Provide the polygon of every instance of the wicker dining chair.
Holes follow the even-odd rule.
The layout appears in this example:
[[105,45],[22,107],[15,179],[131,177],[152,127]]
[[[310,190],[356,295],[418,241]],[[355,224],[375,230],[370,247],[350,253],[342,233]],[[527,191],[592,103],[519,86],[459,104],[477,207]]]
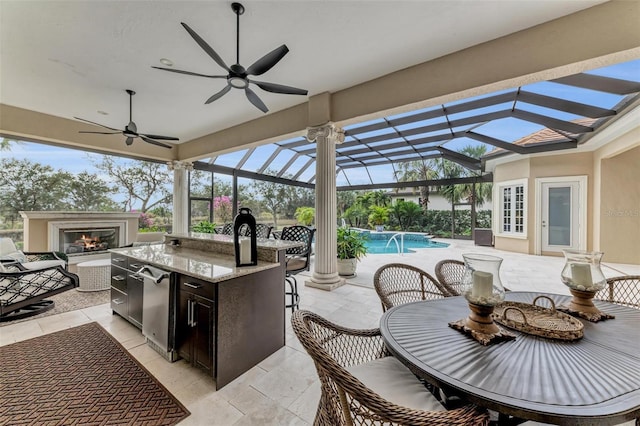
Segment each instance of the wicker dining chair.
[[426,272],[416,267],[409,265],[397,263],[391,263],[383,266],[377,270],[374,276],[374,287],[381,301],[383,312],[394,306],[416,301],[424,300],[437,299],[451,296],[452,294],[433,277]]
[[[292,328],[305,349],[313,360],[320,380],[321,394],[314,422],[314,426],[371,425],[440,425],[444,426],[469,425],[487,425],[489,421],[488,413],[483,409],[470,405],[447,411],[410,371],[388,353],[382,339],[379,329],[356,330],[337,325],[314,313],[304,310],[298,310],[292,316]],[[421,408],[404,406],[388,399],[405,402],[406,393],[412,401],[419,404]],[[382,397],[383,392],[394,397]],[[362,380],[376,385],[366,385]],[[424,405],[435,409],[423,409]],[[372,376],[378,380],[370,380]],[[393,389],[394,385],[400,389]]]
[[[446,259],[437,263],[435,267],[435,274],[440,284],[453,296],[458,296],[462,294],[462,281],[465,270],[465,264],[461,261],[453,259]],[[504,291],[512,291],[508,288],[504,287]]]
[[462,281],[465,269],[465,265],[462,261],[451,259],[446,259],[437,263],[435,267],[435,273],[438,280],[442,286],[446,288],[449,293],[455,296],[462,294]]
[[596,294],[594,299],[606,301],[638,309],[640,309],[640,275],[628,275],[626,276],[620,276],[609,278],[607,280],[607,286]]

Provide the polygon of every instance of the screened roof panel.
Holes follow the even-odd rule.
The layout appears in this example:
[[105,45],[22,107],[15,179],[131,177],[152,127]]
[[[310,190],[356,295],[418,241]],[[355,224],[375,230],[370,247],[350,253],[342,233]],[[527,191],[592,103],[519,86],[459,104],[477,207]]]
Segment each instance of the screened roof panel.
[[[640,59],[558,79],[508,89],[346,126],[344,142],[336,146],[336,162],[338,170],[343,170],[337,176],[338,186],[350,185],[381,184],[386,179],[394,180],[392,163],[443,157],[476,171],[480,170],[481,160],[468,157],[459,153],[467,146],[485,146],[488,154],[511,153],[523,154],[575,148],[608,121],[614,119],[626,109],[640,105]],[[274,176],[305,182],[315,182],[316,144],[303,137],[296,137],[279,142],[216,157],[213,164],[236,168],[253,173],[263,173],[269,169]]]

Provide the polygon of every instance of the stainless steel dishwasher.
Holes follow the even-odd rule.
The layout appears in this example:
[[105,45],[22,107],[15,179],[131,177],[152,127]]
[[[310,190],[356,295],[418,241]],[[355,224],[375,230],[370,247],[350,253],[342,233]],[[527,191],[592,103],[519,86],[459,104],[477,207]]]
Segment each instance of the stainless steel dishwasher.
[[142,332],[150,346],[171,362],[175,360],[175,353],[170,346],[170,324],[171,314],[173,306],[171,298],[171,273],[152,266],[144,266],[136,274],[144,279],[143,292]]

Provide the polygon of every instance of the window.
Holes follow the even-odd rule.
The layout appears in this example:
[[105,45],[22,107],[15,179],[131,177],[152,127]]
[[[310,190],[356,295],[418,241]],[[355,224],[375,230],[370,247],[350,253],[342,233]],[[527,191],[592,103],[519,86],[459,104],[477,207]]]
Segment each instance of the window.
[[499,204],[496,209],[499,211],[499,222],[497,228],[499,234],[526,237],[526,180],[513,181],[498,183],[497,186],[498,195],[497,199]]

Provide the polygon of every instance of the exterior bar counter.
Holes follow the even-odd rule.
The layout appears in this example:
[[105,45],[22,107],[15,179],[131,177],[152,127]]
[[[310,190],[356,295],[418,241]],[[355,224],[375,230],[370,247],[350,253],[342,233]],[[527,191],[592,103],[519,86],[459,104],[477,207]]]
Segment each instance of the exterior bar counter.
[[[155,244],[110,250],[112,255],[112,310],[143,330],[145,322],[152,321],[153,310],[145,306],[148,295],[156,286],[153,280],[143,279],[145,267],[159,268],[170,275],[170,288],[167,292],[166,308],[160,308],[168,317],[168,343],[160,352],[170,361],[181,357],[215,378],[217,388],[222,387],[285,345],[285,300],[284,289],[285,267],[285,250],[299,243],[276,240],[258,239],[258,265],[236,267],[233,238],[227,235],[191,233],[166,235],[164,244]],[[158,349],[147,334],[147,340],[154,349]],[[142,311],[141,319],[135,313]]]

